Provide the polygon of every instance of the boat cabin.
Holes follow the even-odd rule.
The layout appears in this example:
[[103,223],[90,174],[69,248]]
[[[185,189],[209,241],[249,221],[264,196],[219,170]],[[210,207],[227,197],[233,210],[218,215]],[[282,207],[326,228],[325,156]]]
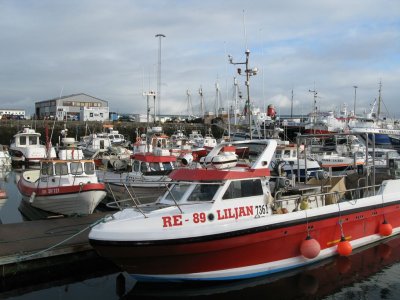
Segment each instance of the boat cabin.
[[259,197],[262,204],[264,197],[264,188],[266,194],[268,191],[265,179],[259,178],[246,178],[242,179],[229,180],[220,182],[216,181],[204,182],[182,182],[173,184],[170,188],[160,200],[160,203],[167,204],[174,204],[175,202],[179,204],[190,203],[198,201],[207,202],[213,202],[229,200],[232,201],[243,201],[248,198],[253,199]]
[[31,146],[40,145],[40,133],[35,132],[35,129],[25,128],[20,132],[15,135],[14,134],[14,139],[12,143],[16,146],[23,146],[21,147],[27,146]]
[[175,156],[165,155],[166,156],[160,155],[155,155],[151,153],[140,153],[132,156],[131,163],[133,172],[140,173],[148,175],[158,175],[167,174],[176,168],[177,159]]

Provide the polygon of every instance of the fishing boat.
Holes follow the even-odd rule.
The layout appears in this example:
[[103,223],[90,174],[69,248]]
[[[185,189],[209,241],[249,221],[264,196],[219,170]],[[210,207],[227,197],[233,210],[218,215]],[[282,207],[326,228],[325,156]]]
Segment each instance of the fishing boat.
[[111,197],[115,197],[118,201],[130,198],[130,194],[140,198],[142,202],[150,202],[154,201],[165,192],[167,185],[170,180],[168,174],[176,168],[177,157],[169,154],[171,153],[167,149],[156,148],[151,152],[136,153],[132,155],[129,163],[132,167],[131,171],[127,172],[104,170],[100,169],[96,171],[100,181],[105,183]]
[[133,153],[131,150],[125,148],[125,147],[119,145],[110,146],[108,151],[103,153],[102,158],[102,162],[105,167],[108,167],[113,169],[114,170],[126,170],[130,164],[130,158]]
[[321,155],[316,156],[322,168],[326,169],[330,169],[333,171],[341,171],[349,169],[355,169],[359,166],[365,165],[366,157],[365,153],[361,151],[358,151],[351,155],[342,155],[338,153],[334,152],[326,152],[321,154]]
[[112,145],[121,145],[126,143],[126,139],[123,134],[120,134],[118,130],[114,130],[112,125],[106,124],[107,125],[103,125],[103,129],[105,129],[105,132],[108,136]]
[[234,167],[216,169],[210,164],[200,168],[177,169],[170,174],[171,184],[164,196],[155,203],[122,210],[92,228],[89,237],[90,243],[101,256],[109,258],[139,281],[198,281],[233,280],[267,275],[308,265],[336,255],[346,256],[351,254],[352,250],[387,238],[400,233],[400,179],[383,180],[378,186],[359,186],[329,191],[330,179],[322,179],[317,185],[311,186],[318,191],[307,196],[303,194],[304,188],[295,189],[276,181],[272,191],[269,166],[277,146],[276,140],[250,140],[231,144],[221,143],[208,154],[209,159],[219,155],[224,146],[233,147],[246,144],[252,154],[258,151],[259,155],[251,157],[248,165],[239,161]]
[[103,153],[107,152],[111,144],[108,134],[104,133],[99,133],[97,134],[92,134],[84,140],[80,146],[85,156],[86,157],[90,158],[101,157]]
[[291,144],[285,141],[281,141],[278,146],[275,153],[271,166],[271,170],[282,171],[288,176],[295,176],[299,177],[304,180],[306,176],[307,177],[315,176],[315,173],[321,170],[321,166],[317,160],[310,157],[304,155],[304,146],[298,147],[294,144]]
[[40,169],[30,170],[23,172],[18,182],[17,186],[25,201],[34,207],[42,210],[58,214],[67,215],[82,215],[91,214],[99,203],[105,198],[106,192],[104,183],[99,183],[95,171],[95,165],[93,160],[41,160]]
[[61,160],[75,160],[84,159],[84,155],[82,149],[78,148],[78,142],[72,137],[65,137],[61,139],[61,144],[59,148],[58,146],[57,153],[57,157]]
[[37,132],[33,129],[26,126],[23,130],[14,135],[13,140],[10,145],[9,151],[13,162],[38,163],[41,159],[48,158],[56,158],[56,153],[54,147],[49,147],[49,152],[45,145],[40,144],[40,138],[41,134]]

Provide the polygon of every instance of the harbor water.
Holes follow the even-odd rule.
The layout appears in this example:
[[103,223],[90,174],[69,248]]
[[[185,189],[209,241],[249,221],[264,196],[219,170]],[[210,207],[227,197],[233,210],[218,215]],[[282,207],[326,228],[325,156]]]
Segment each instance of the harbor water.
[[[45,269],[26,275],[16,273],[10,276],[2,277],[0,288],[0,299],[145,299],[163,299],[167,298],[194,299],[244,299],[256,298],[275,299],[400,299],[400,237],[394,237],[384,242],[356,251],[348,257],[335,257],[311,266],[272,276],[237,281],[223,282],[178,284],[164,283],[137,283],[124,272],[120,270],[111,263],[95,255],[81,260],[71,259],[71,263],[64,267],[49,267]],[[5,224],[24,222],[29,222],[21,214],[18,209],[21,199],[16,183],[21,171],[13,170],[4,175],[0,185],[7,190],[8,200],[3,203],[0,210],[0,223]]]

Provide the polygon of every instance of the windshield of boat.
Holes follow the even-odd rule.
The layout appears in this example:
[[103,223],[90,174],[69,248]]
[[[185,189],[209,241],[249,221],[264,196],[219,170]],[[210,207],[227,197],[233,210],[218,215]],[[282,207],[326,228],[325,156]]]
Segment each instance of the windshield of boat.
[[181,183],[179,184],[174,184],[167,192],[164,199],[165,200],[180,202],[186,201],[190,202],[199,201],[212,201],[216,193],[220,186],[221,185],[215,184],[197,184]]
[[180,202],[188,189],[192,185],[188,184],[174,184],[167,192],[165,198],[165,200],[168,200]]

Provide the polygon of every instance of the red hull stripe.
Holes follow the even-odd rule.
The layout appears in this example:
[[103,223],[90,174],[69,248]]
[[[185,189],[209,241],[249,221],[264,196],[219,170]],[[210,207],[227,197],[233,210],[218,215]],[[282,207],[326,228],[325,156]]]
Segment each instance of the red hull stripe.
[[179,169],[175,170],[170,174],[170,178],[177,181],[181,180],[196,181],[212,181],[234,179],[253,178],[257,178],[263,176],[270,176],[270,170],[267,168],[263,169],[248,169],[245,171],[233,171],[231,170],[227,171],[221,170],[199,169]]
[[18,188],[20,192],[26,196],[30,196],[34,191],[37,196],[41,196],[58,195],[76,193],[92,191],[99,190],[105,191],[105,185],[102,183],[90,183],[81,185],[67,186],[57,186],[49,188],[34,188],[24,185],[21,179],[18,183]]

